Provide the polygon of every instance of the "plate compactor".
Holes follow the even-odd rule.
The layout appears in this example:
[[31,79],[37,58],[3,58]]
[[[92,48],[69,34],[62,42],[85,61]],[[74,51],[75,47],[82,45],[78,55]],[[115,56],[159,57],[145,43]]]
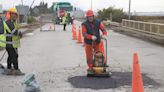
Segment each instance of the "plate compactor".
[[[92,56],[93,67],[93,71],[91,72],[92,71],[87,71],[87,77],[110,77],[111,73],[106,69],[108,68],[107,61],[107,39],[102,39],[105,40],[105,52],[104,53],[100,51],[94,53],[94,50],[92,50],[92,54],[93,58]],[[106,60],[104,57],[106,54]],[[92,46],[93,48],[93,43]]]

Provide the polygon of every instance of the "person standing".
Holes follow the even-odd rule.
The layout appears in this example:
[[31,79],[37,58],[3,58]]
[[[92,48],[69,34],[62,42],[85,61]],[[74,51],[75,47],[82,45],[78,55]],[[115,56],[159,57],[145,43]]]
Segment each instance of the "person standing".
[[66,12],[62,18],[63,30],[64,31],[66,31],[67,21],[68,23],[67,14]]
[[[3,37],[4,29],[4,22],[1,16],[2,16],[3,13],[2,8],[1,6],[0,8],[0,41],[1,41],[1,37]],[[0,68],[3,69],[4,69],[4,66],[1,64],[0,63]],[[6,52],[4,54],[2,57],[3,59],[3,56],[4,56]],[[1,43],[2,42],[0,42],[0,43]]]
[[8,75],[23,75],[25,74],[21,72],[18,65],[18,47],[20,47],[20,37],[22,37],[22,33],[18,31],[17,23],[16,23],[18,16],[16,8],[11,8],[7,11],[10,13],[10,18],[5,22],[4,23],[4,29],[3,33],[0,38],[1,42],[0,40],[0,45],[1,47],[5,47],[8,54],[7,63],[7,69],[5,70],[5,74]]
[[[92,10],[88,10],[86,14],[87,18],[86,16],[86,21],[82,23],[82,32],[84,37],[85,47],[86,56],[87,62],[89,69],[88,67],[88,72],[93,72],[93,59],[92,61],[93,57],[92,59],[93,55],[93,51],[96,52],[100,51],[100,46],[101,38],[107,39],[106,38],[107,32],[103,24],[104,23],[102,23],[96,19],[95,20],[94,14]],[[100,30],[102,31],[102,35],[100,34]]]

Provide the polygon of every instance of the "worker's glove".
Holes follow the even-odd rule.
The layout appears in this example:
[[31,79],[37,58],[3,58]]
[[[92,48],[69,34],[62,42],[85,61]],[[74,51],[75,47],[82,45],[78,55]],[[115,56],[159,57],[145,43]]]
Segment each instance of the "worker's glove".
[[101,38],[102,39],[107,39],[107,36],[106,35],[102,35]]
[[20,37],[21,39],[23,36],[22,32],[18,32],[18,34]]
[[92,36],[92,40],[94,41],[98,38],[96,36]]

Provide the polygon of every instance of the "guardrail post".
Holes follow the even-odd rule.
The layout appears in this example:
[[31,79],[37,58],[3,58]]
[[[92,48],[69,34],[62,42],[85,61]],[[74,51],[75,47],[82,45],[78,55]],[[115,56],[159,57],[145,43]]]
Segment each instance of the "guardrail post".
[[125,27],[127,27],[127,21],[125,19]]
[[137,24],[138,22],[138,31],[140,29],[140,25],[138,21]]
[[157,28],[157,33],[160,34],[160,25],[158,25]]
[[143,30],[146,31],[145,28],[146,30],[145,26],[145,23],[143,23]]
[[150,24],[150,32],[152,32],[152,24]]
[[128,27],[128,22],[126,20],[126,27]]
[[133,22],[133,28],[137,28],[135,26],[135,22]]
[[125,26],[125,22],[126,21],[122,20],[122,26]]

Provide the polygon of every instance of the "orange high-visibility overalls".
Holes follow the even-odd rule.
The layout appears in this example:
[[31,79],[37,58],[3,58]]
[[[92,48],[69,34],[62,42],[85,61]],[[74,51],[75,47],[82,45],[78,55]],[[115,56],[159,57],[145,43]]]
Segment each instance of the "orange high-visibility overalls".
[[[101,22],[97,21],[97,25],[96,23],[90,23],[89,20],[87,24],[87,21],[83,23],[82,26],[82,30],[84,38],[85,46],[86,57],[87,63],[89,68],[92,68],[93,66],[93,59],[92,61],[93,57],[93,53],[98,52],[96,51],[100,51],[100,44],[101,38],[100,39],[101,35],[100,32],[98,32],[100,30],[102,31],[102,35],[107,35],[107,31],[106,31],[104,26]],[[92,38],[93,35],[97,36],[97,39],[100,40],[100,41],[96,42],[95,40],[93,43]],[[98,31],[96,32],[94,32],[96,30]]]

